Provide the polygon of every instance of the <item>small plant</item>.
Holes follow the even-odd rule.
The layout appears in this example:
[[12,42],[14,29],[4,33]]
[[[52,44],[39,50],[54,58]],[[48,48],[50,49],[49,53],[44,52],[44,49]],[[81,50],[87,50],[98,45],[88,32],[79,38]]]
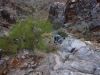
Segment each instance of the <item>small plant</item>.
[[65,59],[68,60],[69,58],[69,56],[66,56]]
[[68,35],[63,31],[59,31],[56,33],[63,37],[67,37]]
[[55,20],[54,20],[51,27],[53,28],[51,29],[57,30],[62,27],[63,23],[57,19]]

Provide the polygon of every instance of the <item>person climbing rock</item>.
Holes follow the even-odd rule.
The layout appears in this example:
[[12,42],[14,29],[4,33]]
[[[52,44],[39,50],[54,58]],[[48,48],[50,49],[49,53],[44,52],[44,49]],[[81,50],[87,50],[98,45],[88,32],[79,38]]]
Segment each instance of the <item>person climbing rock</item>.
[[58,43],[59,39],[60,39],[60,35],[56,34],[54,36],[54,43]]

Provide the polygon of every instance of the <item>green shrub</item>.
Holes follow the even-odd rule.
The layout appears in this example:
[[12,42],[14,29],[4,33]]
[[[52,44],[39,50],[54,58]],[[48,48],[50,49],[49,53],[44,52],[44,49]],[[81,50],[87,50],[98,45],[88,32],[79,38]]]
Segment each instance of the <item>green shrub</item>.
[[52,26],[51,24],[52,29],[57,30],[62,27],[63,23],[57,19],[53,21]]
[[63,31],[59,31],[56,33],[63,37],[67,37],[68,35]]
[[50,28],[49,25],[50,27],[50,22],[46,20],[33,20],[33,18],[29,17],[25,18],[27,19],[22,20],[22,21],[15,24],[11,26],[11,27],[8,31],[8,35],[3,37],[4,38],[0,38],[0,48],[1,48],[7,52],[13,53],[14,52],[17,50],[24,49],[28,49],[33,50],[35,48],[43,49],[44,48],[43,37],[41,35],[46,32],[50,32]]

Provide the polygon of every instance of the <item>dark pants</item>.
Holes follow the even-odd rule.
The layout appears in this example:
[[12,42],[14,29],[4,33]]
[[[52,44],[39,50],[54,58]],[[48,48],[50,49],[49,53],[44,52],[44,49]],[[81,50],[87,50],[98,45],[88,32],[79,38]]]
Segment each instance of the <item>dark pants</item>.
[[59,38],[55,37],[54,38],[54,43],[57,42],[58,42]]

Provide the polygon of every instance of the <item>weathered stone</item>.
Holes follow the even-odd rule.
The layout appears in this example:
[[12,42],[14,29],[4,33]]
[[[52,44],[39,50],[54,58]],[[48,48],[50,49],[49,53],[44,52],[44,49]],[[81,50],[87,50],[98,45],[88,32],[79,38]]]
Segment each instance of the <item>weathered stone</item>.
[[51,22],[55,20],[56,19],[58,19],[62,24],[64,21],[64,11],[65,3],[57,2],[53,2],[55,3],[51,3],[49,9],[49,16],[48,17]]
[[74,48],[76,47],[76,49],[80,49],[81,47],[85,47],[87,45],[85,43],[81,41],[76,39],[76,40],[72,42],[71,47]]
[[56,71],[51,71],[50,75],[91,75],[93,74],[88,74],[79,72],[75,72],[68,70],[58,70]]
[[81,56],[80,57],[85,55],[89,50],[85,47],[83,47],[77,51],[75,55],[77,56]]
[[77,61],[73,61],[70,65],[71,67],[75,69],[80,71],[81,72],[90,74],[94,73],[95,68],[96,68],[92,62],[90,62],[82,60],[75,60]]

